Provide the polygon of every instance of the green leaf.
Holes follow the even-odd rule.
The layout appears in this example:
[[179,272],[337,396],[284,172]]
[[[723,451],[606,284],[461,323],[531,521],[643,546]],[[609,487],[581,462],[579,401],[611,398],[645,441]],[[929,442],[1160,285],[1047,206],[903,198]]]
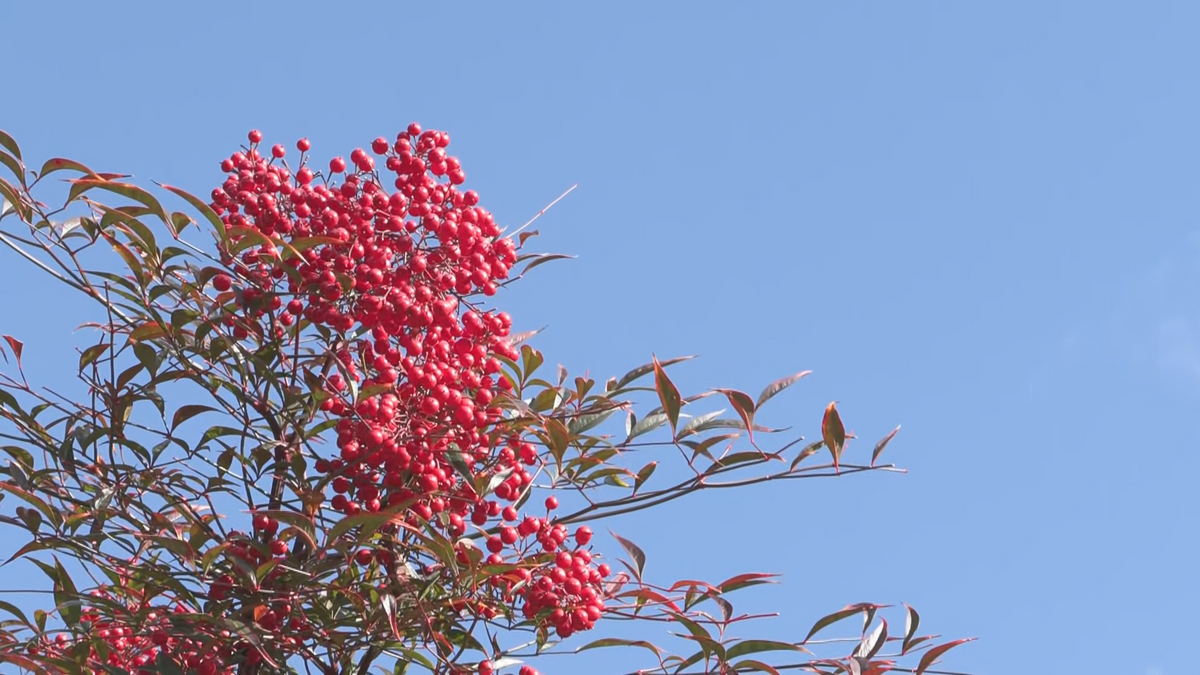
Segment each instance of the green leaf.
[[682,439],[697,432],[706,430],[713,427],[705,426],[720,416],[725,410],[719,410],[713,412],[702,414],[692,418],[680,429],[677,435],[677,439]]
[[26,178],[23,164],[17,159],[4,152],[0,152],[0,164],[4,164],[17,178],[23,187],[26,187]]
[[651,461],[637,472],[634,488],[635,493],[645,483],[654,472],[657,466],[657,461]]
[[99,180],[99,175],[89,168],[80,163],[73,160],[62,158],[53,158],[46,161],[43,165],[38,175],[42,178],[51,173],[62,170],[70,170],[79,172],[93,177]]
[[22,158],[19,146],[13,138],[4,131],[0,130],[0,146],[2,146],[18,159]]
[[28,626],[32,625],[29,620],[19,607],[4,601],[0,601],[0,610],[5,611],[19,619]]
[[619,647],[623,647],[634,646],[652,651],[656,656],[661,654],[662,650],[653,644],[643,640],[630,640],[618,638],[602,638],[589,643],[576,649],[576,653],[596,648]]
[[159,650],[155,660],[155,669],[162,675],[186,675],[181,668],[169,655],[166,649]]
[[537,350],[528,345],[522,345],[520,352],[521,356],[522,380],[522,384],[527,381],[528,377],[540,367],[544,361],[543,355]]
[[618,408],[614,407],[605,411],[596,413],[579,415],[570,419],[568,423],[568,430],[572,436],[576,436],[601,424],[616,412]]
[[755,404],[756,409],[762,406],[768,400],[780,392],[811,373],[811,371],[803,371],[778,380],[765,387],[759,396]]
[[180,407],[173,416],[170,429],[172,432],[181,424],[185,421],[205,412],[218,412],[217,409],[205,405],[195,404],[188,404]]
[[168,185],[159,183],[158,185],[182,198],[186,201],[194,208],[198,210],[213,227],[218,236],[218,240],[223,244],[228,238],[226,226],[215,212],[208,204],[191,194],[181,189]]
[[629,431],[627,441],[656,429],[668,422],[666,414],[661,412],[649,415],[636,423]]
[[72,181],[73,185],[70,192],[75,193],[76,189],[80,187],[80,192],[91,189],[101,189],[136,201],[146,206],[152,213],[160,218],[165,224],[170,225],[168,216],[159,201],[147,191],[135,185],[107,180],[85,179],[77,179]]
[[[21,193],[12,185],[3,179],[0,179],[0,199],[10,207],[24,223],[32,221],[32,210],[26,202],[20,197]],[[1,218],[6,212],[0,208],[0,216]]]
[[804,648],[794,644],[769,640],[754,639],[740,641],[728,648],[726,654],[727,658],[731,659],[750,654],[771,651],[794,651],[807,652]]
[[54,586],[54,597],[62,618],[67,625],[73,627],[79,624],[81,613],[81,600],[78,592],[70,576],[60,562],[56,558],[54,567],[57,573]]
[[79,361],[79,371],[81,372],[109,348],[109,344],[97,344],[84,350],[81,354]]
[[798,465],[810,456],[816,453],[824,444],[823,439],[806,445],[792,462],[789,470],[794,471]]
[[150,345],[140,342],[133,345],[133,351],[141,363],[151,375],[153,377],[157,375],[158,359],[158,353]]

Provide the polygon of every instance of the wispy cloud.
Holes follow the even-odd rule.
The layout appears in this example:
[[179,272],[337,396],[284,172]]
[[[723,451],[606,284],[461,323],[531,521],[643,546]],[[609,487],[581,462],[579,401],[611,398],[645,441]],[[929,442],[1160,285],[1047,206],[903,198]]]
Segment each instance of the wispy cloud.
[[1118,347],[1132,357],[1136,367],[1200,383],[1200,233],[1196,233],[1181,247],[1164,255],[1154,266],[1132,280],[1120,302],[1111,327]]

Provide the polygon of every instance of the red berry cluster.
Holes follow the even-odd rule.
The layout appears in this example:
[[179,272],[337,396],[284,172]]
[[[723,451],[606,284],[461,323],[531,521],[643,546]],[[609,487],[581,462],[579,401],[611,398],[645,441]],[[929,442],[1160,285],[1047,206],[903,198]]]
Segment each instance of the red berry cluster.
[[[342,338],[353,332],[362,337],[335,341],[336,370],[324,374],[322,411],[336,417],[337,456],[316,462],[316,471],[330,475],[331,508],[349,515],[405,504],[410,522],[431,522],[455,537],[499,519],[498,531],[486,541],[487,564],[523,564],[527,583],[517,592],[524,600],[523,611],[564,636],[591,628],[603,610],[600,580],[608,574],[607,565],[593,566],[588,550],[564,551],[567,528],[542,517],[520,517],[513,505],[528,490],[538,458],[537,448],[503,425],[495,397],[512,389],[497,357],[517,357],[507,338],[512,324],[510,316],[479,307],[477,297],[493,295],[516,261],[516,243],[505,237],[474,191],[459,191],[464,175],[459,161],[446,153],[450,136],[412,124],[391,143],[382,137],[350,154],[351,165],[335,157],[322,177],[308,168],[309,141],[299,141],[300,165],[295,170],[284,163],[285,149],[277,144],[268,155],[260,152],[261,133],[251,131],[249,147],[221,162],[229,177],[212,195],[212,205],[226,226],[225,260],[230,269],[211,278],[219,299],[234,309],[223,320],[236,339],[295,340],[306,325],[323,325]],[[472,480],[464,480],[464,466],[471,478],[484,477],[496,484],[491,494],[477,494]],[[574,533],[577,547],[587,546],[592,531],[582,527]],[[371,551],[358,551],[359,564],[370,563]],[[497,577],[492,582],[506,589],[512,584]],[[388,178],[375,167],[380,158]],[[550,497],[546,509],[558,507]]]
[[[103,651],[94,644],[87,654],[84,671],[98,675],[111,672],[111,668],[123,669],[136,675],[153,675],[159,672],[155,665],[159,652],[170,654],[178,663],[197,675],[233,675],[235,669],[227,664],[232,662],[236,651],[243,652],[241,659],[248,662],[261,661],[261,653],[245,644],[234,646],[228,631],[222,631],[223,646],[213,649],[207,636],[183,638],[171,634],[167,615],[192,612],[180,604],[172,608],[158,607],[146,614],[144,623],[139,626],[106,618],[95,607],[84,607],[80,616],[80,628],[104,644]],[[79,656],[73,646],[82,638],[63,632],[31,649],[31,655],[43,654],[62,657],[70,653],[73,660]],[[108,589],[101,588],[91,592],[91,596],[105,599],[108,603],[119,602]],[[130,608],[130,616],[137,614],[137,608]]]
[[[329,353],[311,358],[301,380],[320,401],[319,414],[335,419],[337,454],[314,463],[329,493],[328,506],[348,516],[396,506],[412,525],[432,524],[456,540],[461,563],[471,563],[463,537],[470,526],[495,528],[485,542],[484,564],[509,568],[452,603],[452,609],[494,619],[498,602],[519,607],[525,617],[563,637],[592,628],[604,611],[603,579],[611,574],[608,566],[592,561],[590,528],[578,527],[573,534],[549,515],[559,506],[553,495],[545,500],[545,516],[521,515],[514,504],[529,491],[540,454],[518,429],[504,423],[498,398],[513,389],[499,359],[518,357],[508,338],[513,321],[508,315],[482,306],[517,263],[517,243],[506,237],[474,191],[459,189],[466,177],[458,160],[446,153],[450,136],[412,124],[392,141],[382,138],[350,153],[350,164],[338,156],[320,174],[309,167],[309,141],[298,141],[298,166],[289,166],[283,145],[261,151],[262,133],[251,131],[248,146],[220,163],[227,179],[211,194],[211,205],[224,226],[219,248],[224,267],[202,274],[216,292],[214,324],[230,340],[285,346],[317,335]],[[287,561],[291,554],[274,517],[253,514],[253,536],[231,532],[224,545],[229,561],[209,580],[207,609],[254,622],[282,648],[297,648],[312,631],[300,602],[288,592],[278,565],[262,579],[250,579],[238,570]],[[154,626],[110,627],[104,639],[115,640],[107,662],[135,670],[152,662],[158,648],[169,646],[191,673],[228,673],[230,663],[260,661],[263,655],[233,641],[219,654],[197,655],[190,645]],[[395,552],[382,547],[357,550],[348,565],[393,567]],[[482,674],[492,666],[486,660],[475,667]]]

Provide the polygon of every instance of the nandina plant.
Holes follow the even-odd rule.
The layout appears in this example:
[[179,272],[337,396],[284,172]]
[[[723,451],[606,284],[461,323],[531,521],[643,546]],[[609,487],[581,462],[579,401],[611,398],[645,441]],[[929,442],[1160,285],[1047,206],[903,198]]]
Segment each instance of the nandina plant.
[[[616,516],[651,518],[657,505],[704,490],[743,488],[762,482],[892,470],[876,462],[895,431],[875,445],[869,464],[842,461],[848,435],[833,403],[825,410],[816,442],[765,443],[775,432],[755,422],[765,403],[806,373],[774,381],[756,397],[727,388],[684,396],[666,373],[679,359],[654,360],[603,382],[543,369],[543,356],[495,302],[501,289],[557,255],[528,253],[526,228],[507,234],[466,181],[447,134],[411,125],[396,136],[317,165],[307,140],[267,148],[259,131],[219,164],[226,178],[205,200],[163,184],[188,210],[170,211],[149,191],[74,161],[53,158],[29,172],[16,141],[0,131],[0,160],[13,176],[0,180],[0,240],[44,275],[94,300],[95,312],[80,318],[94,339],[77,350],[78,392],[58,392],[29,383],[22,365],[27,322],[8,316],[0,401],[7,466],[0,470],[0,518],[8,539],[26,538],[5,565],[29,564],[45,574],[52,600],[35,609],[29,601],[0,601],[0,660],[27,673],[365,674],[371,671],[534,675],[546,655],[625,646],[645,655],[644,673],[727,673],[801,668],[818,673],[924,672],[955,644],[918,633],[919,614],[906,607],[902,631],[891,632],[878,604],[856,603],[825,616],[791,642],[733,637],[732,629],[755,617],[735,611],[730,593],[774,580],[768,573],[746,573],[721,581],[664,582],[644,576],[645,555],[633,541],[597,535]],[[842,641],[812,639],[831,623],[862,616],[862,630]],[[675,447],[679,463],[663,469],[633,451],[646,446]],[[638,638],[595,636],[611,624]],[[702,408],[717,401],[732,412]]]

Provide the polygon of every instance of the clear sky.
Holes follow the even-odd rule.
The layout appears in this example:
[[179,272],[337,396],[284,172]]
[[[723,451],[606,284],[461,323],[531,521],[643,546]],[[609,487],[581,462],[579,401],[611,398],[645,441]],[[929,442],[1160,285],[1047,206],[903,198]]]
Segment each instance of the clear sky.
[[[945,667],[981,673],[1184,674],[1200,587],[1195,573],[1200,384],[1200,70],[1200,3],[1014,2],[455,3],[438,12],[409,3],[139,3],[6,3],[0,13],[0,126],[21,141],[27,159],[61,156],[206,193],[221,180],[217,163],[258,127],[272,144],[309,136],[319,157],[342,154],[415,121],[450,132],[472,186],[504,223],[519,225],[574,182],[581,186],[540,221],[540,248],[578,254],[578,260],[543,267],[502,302],[523,329],[551,326],[536,342],[551,361],[606,377],[660,355],[701,354],[674,374],[682,390],[728,385],[753,392],[777,376],[812,368],[813,374],[776,403],[771,420],[816,435],[823,405],[836,398],[862,458],[876,438],[904,424],[886,456],[911,473],[778,485],[678,502],[652,518],[634,517],[612,527],[645,547],[653,577],[722,579],[738,571],[781,571],[784,585],[737,601],[739,608],[782,611],[761,633],[798,641],[820,614],[863,600],[914,604],[930,631],[982,639],[950,654]],[[53,384],[70,374],[79,306],[8,252],[0,254],[0,331],[25,339],[31,376]],[[600,654],[546,670],[601,675],[617,672]]]

